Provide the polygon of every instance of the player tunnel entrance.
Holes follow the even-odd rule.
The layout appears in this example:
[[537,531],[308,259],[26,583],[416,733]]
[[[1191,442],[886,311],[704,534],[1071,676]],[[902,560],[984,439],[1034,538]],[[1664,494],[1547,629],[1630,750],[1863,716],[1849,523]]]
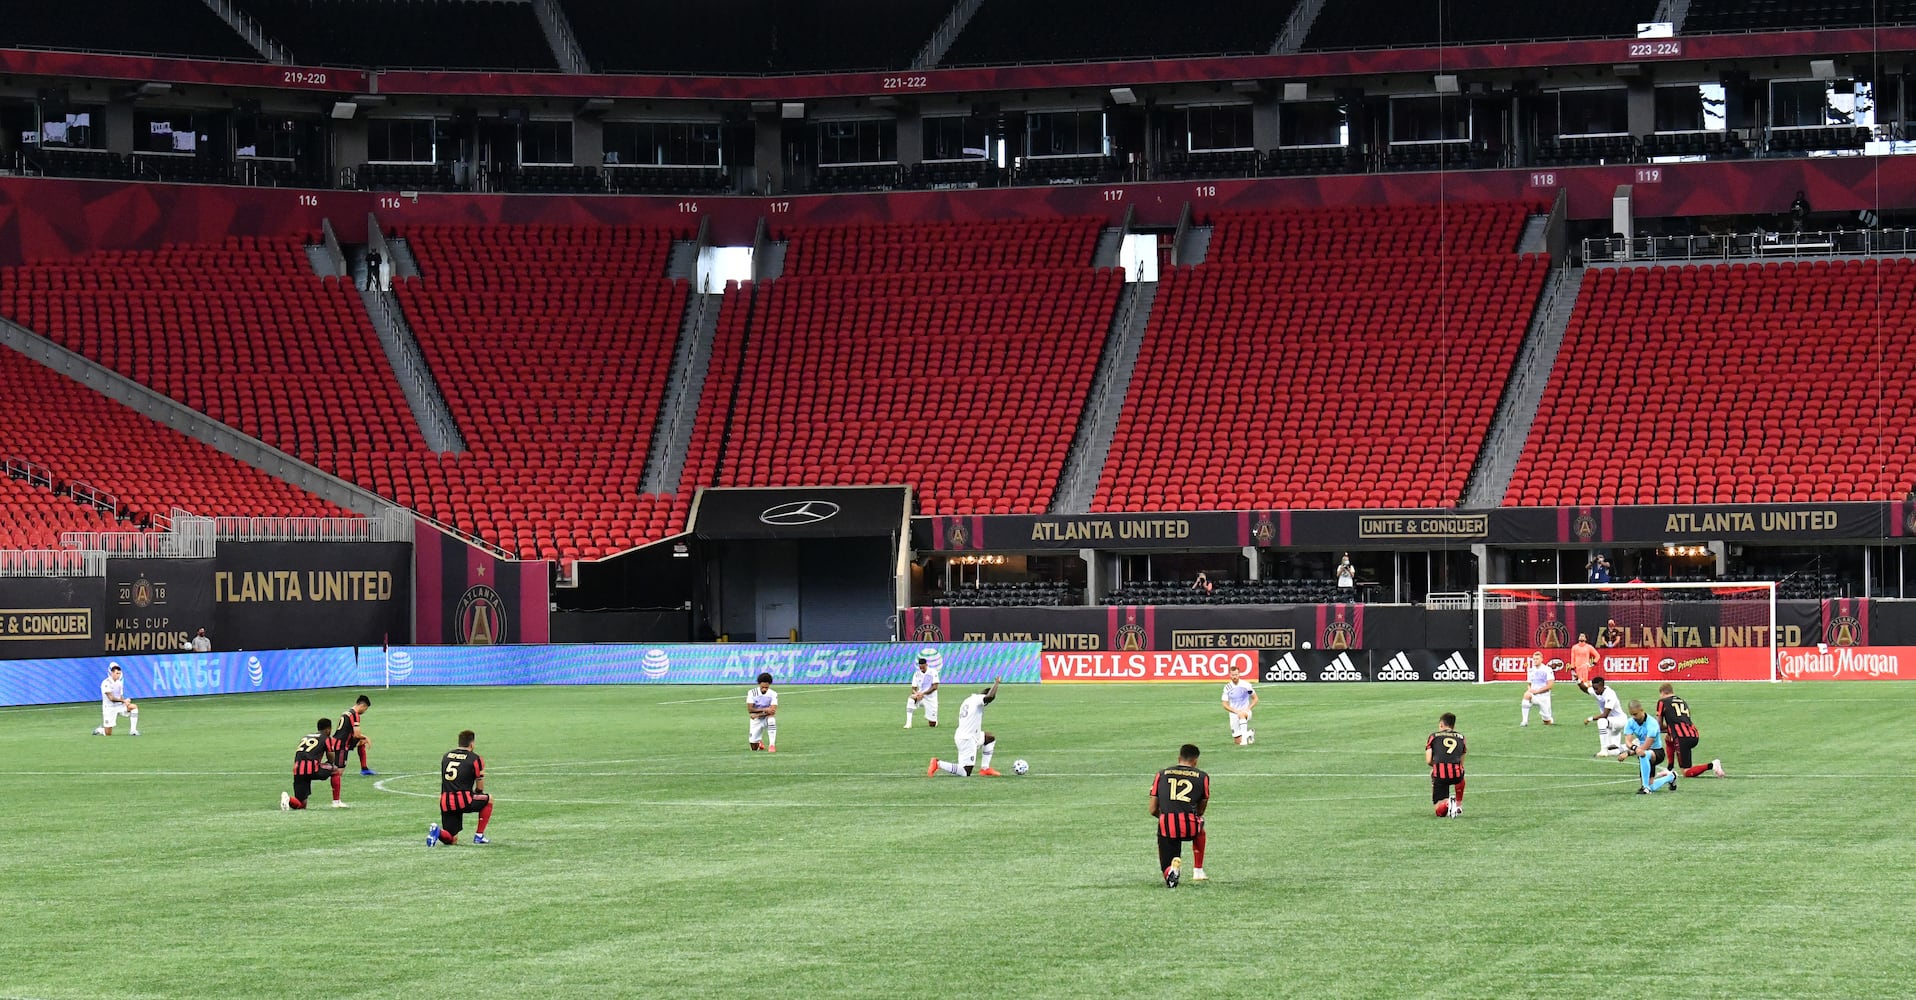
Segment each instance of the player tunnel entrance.
[[697,538],[697,616],[712,633],[736,641],[887,641],[895,631],[892,617],[908,592],[910,491],[907,487],[805,487],[772,489],[712,488],[701,490],[691,513],[690,532]]

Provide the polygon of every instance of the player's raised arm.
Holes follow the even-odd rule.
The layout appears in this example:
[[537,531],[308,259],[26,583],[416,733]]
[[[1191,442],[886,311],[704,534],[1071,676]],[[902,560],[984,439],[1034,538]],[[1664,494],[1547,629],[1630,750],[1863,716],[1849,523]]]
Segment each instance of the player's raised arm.
[[992,685],[984,693],[984,702],[988,704],[995,700],[1001,682],[1001,678],[994,678]]

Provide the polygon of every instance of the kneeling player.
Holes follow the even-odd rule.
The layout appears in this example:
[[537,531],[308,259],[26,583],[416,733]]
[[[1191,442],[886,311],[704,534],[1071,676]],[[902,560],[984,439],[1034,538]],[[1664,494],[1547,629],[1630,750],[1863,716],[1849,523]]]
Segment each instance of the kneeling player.
[[348,752],[357,748],[361,776],[373,776],[377,773],[370,768],[367,757],[370,740],[360,729],[363,716],[370,707],[370,699],[361,694],[350,709],[341,715],[338,726],[335,730],[340,746],[335,763],[341,769],[346,768]]
[[1176,888],[1180,881],[1182,858],[1182,842],[1193,842],[1193,881],[1207,880],[1203,865],[1206,843],[1204,816],[1210,796],[1209,775],[1196,767],[1200,752],[1196,745],[1186,743],[1180,748],[1178,762],[1175,766],[1160,770],[1154,777],[1150,790],[1150,815],[1157,820],[1158,860],[1166,888]]
[[756,688],[748,690],[747,701],[749,722],[748,733],[748,749],[775,753],[777,728],[776,716],[778,700],[776,693],[771,688],[773,677],[771,673],[765,672],[758,675]]
[[1551,691],[1554,685],[1554,674],[1545,663],[1542,652],[1533,652],[1529,659],[1527,688],[1521,699],[1521,716],[1520,727],[1528,727],[1530,714],[1533,704],[1540,710],[1543,724],[1554,725]]
[[1230,731],[1236,745],[1249,745],[1255,742],[1255,734],[1251,727],[1252,714],[1259,697],[1248,678],[1239,677],[1227,682],[1223,690],[1221,702],[1229,718]]
[[977,773],[986,776],[998,776],[999,772],[990,767],[995,749],[995,735],[983,729],[983,715],[985,708],[995,699],[1000,683],[995,678],[992,686],[985,691],[967,697],[960,705],[958,726],[954,732],[954,740],[958,755],[956,763],[932,758],[926,774],[930,778],[942,772],[958,776],[970,776],[976,767]]
[[348,805],[340,799],[341,785],[340,775],[334,763],[335,756],[342,753],[339,742],[333,734],[331,720],[321,717],[317,723],[315,732],[302,738],[296,747],[293,775],[293,790],[291,794],[281,792],[280,809],[306,809],[314,779],[324,777],[330,780],[333,808],[344,808]]
[[1593,697],[1597,699],[1598,713],[1586,719],[1585,724],[1597,723],[1600,747],[1596,757],[1609,757],[1621,754],[1621,738],[1627,721],[1621,703],[1615,691],[1608,688],[1605,678],[1600,674],[1590,680]]
[[442,843],[454,845],[463,826],[463,814],[473,812],[478,814],[477,826],[472,841],[475,845],[488,843],[485,832],[492,813],[493,802],[484,789],[483,759],[476,752],[474,731],[466,730],[458,734],[458,747],[443,755],[440,770],[442,781],[440,797],[441,820],[429,826],[427,846],[432,847]]
[[1655,776],[1655,768],[1664,763],[1666,755],[1664,737],[1657,720],[1649,717],[1638,700],[1632,700],[1628,706],[1630,720],[1625,727],[1625,741],[1619,759],[1635,756],[1639,763],[1641,782],[1636,794],[1648,794],[1666,787],[1676,790],[1676,774],[1666,770],[1661,776]]
[[1427,737],[1425,754],[1426,762],[1431,769],[1433,811],[1436,817],[1459,818],[1465,787],[1464,761],[1467,750],[1465,739],[1455,728],[1456,715],[1447,712],[1440,715],[1439,729]]
[[112,736],[117,718],[126,717],[130,722],[130,735],[140,736],[138,706],[124,695],[123,670],[116,662],[110,665],[109,674],[101,683],[103,725],[94,730],[94,735]]
[[1714,759],[1706,764],[1692,764],[1693,749],[1700,743],[1700,733],[1692,719],[1686,702],[1681,697],[1674,695],[1672,685],[1666,682],[1659,686],[1660,697],[1657,706],[1657,716],[1664,732],[1672,770],[1681,771],[1682,777],[1696,777],[1708,773],[1717,776],[1725,776],[1720,759]]

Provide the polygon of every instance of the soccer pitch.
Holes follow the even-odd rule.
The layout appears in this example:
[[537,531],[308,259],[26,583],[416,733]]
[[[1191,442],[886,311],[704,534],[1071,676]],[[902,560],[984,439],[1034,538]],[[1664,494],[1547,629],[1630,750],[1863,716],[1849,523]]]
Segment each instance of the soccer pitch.
[[[1217,685],[1008,687],[987,713],[1005,778],[925,777],[928,759],[948,756],[962,687],[947,686],[942,727],[903,730],[905,687],[784,687],[777,755],[747,752],[742,686],[372,690],[367,725],[377,777],[346,777],[347,810],[278,811],[297,739],[350,704],[353,690],[142,702],[143,737],[95,738],[96,705],[0,710],[0,879],[11,916],[0,939],[0,997],[782,997],[1897,996],[1916,990],[1911,832],[1916,829],[1916,684],[1681,685],[1703,732],[1702,758],[1721,757],[1730,777],[1685,780],[1678,792],[1636,797],[1636,766],[1596,760],[1588,698],[1560,685],[1557,727],[1519,729],[1516,685],[1262,685],[1254,747],[1230,746]],[[1166,891],[1157,875],[1146,786],[1184,740],[1198,743],[1214,783],[1206,882]],[[436,818],[437,762],[461,728],[474,728],[498,807],[483,846],[425,847],[425,826]],[[1422,741],[1447,709],[1470,742],[1465,816],[1432,818]],[[1654,703],[1654,685],[1624,683],[1620,695]]]

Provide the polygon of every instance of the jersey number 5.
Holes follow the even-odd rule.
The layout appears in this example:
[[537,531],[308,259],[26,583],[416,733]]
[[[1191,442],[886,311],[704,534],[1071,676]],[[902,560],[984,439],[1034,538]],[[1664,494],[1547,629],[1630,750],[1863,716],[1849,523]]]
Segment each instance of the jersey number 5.
[[448,761],[445,766],[444,777],[445,781],[457,781],[459,766],[459,761]]
[[1168,778],[1168,789],[1170,797],[1173,801],[1186,802],[1191,801],[1191,793],[1194,783],[1188,779]]

